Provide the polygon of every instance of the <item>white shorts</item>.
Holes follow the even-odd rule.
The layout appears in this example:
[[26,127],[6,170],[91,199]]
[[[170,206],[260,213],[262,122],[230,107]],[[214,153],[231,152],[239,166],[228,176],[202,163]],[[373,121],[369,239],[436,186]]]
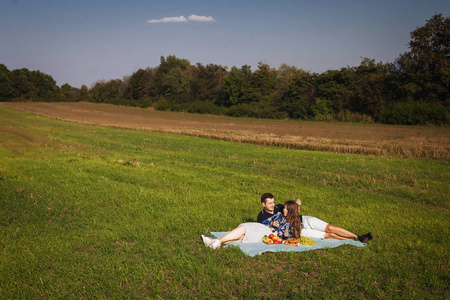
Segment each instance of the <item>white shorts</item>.
[[315,217],[309,216],[303,216],[302,221],[302,225],[301,236],[303,236],[311,238],[324,238],[325,234],[325,230],[328,224],[328,223],[325,222]]
[[246,231],[246,233],[244,237],[241,241],[243,243],[254,243],[261,242],[264,235],[269,235],[273,232],[272,231],[269,227],[260,223],[254,222],[247,222],[249,223],[245,223],[239,224],[245,227]]

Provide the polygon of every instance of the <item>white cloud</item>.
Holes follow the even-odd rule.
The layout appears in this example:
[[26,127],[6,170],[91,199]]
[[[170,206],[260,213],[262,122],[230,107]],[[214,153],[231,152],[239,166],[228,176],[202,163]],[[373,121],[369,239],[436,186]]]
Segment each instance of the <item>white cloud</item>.
[[207,22],[215,22],[215,19],[210,16],[209,17],[203,16],[199,16],[192,14],[194,15],[190,15],[188,18],[189,21]]
[[180,16],[178,17],[167,17],[160,19],[152,19],[147,21],[147,23],[153,23],[151,24],[158,23],[176,23],[187,22],[187,20],[184,16]]
[[152,19],[147,21],[147,23],[155,24],[158,23],[184,23],[189,21],[200,22],[215,22],[215,19],[210,16],[209,17],[205,16],[199,16],[192,14],[187,19],[183,16],[175,17],[165,17],[161,19]]

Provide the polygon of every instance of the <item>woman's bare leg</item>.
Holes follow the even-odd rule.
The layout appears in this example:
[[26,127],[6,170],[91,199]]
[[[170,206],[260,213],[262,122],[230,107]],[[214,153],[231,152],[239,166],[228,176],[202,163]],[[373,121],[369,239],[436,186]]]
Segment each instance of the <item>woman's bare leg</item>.
[[325,230],[325,234],[324,238],[332,238],[341,240],[350,239],[357,239],[357,235],[343,228],[329,224],[328,224]]
[[[245,235],[246,231],[245,226],[241,225],[231,231],[224,236],[218,239],[219,240],[221,244],[227,244],[235,241],[242,240]],[[215,239],[211,241],[215,241],[217,239]]]

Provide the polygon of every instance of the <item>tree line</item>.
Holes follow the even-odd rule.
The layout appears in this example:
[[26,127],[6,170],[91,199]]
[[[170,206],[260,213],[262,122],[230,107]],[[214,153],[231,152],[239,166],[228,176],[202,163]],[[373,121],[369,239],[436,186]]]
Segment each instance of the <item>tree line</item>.
[[30,71],[24,68],[10,71],[0,63],[0,101],[86,101],[153,108],[160,110],[166,110],[228,115],[237,117],[280,118],[360,122],[374,122],[411,125],[422,124],[450,124],[450,18],[436,14],[422,26],[412,32],[408,51],[402,54],[393,63],[384,63],[363,57],[359,66],[344,67],[339,70],[329,70],[320,74],[310,72],[285,64],[276,69],[260,61],[254,72],[249,65],[230,68],[214,64],[191,64],[189,60],[170,55],[161,57],[159,66],[140,69],[131,75],[118,79],[97,82],[89,88],[84,85],[79,89],[66,84],[58,87],[52,77],[39,71]]

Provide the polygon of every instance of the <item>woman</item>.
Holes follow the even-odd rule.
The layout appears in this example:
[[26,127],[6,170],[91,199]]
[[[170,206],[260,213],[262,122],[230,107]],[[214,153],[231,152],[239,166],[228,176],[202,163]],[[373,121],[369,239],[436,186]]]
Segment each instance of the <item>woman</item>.
[[344,240],[349,239],[354,239],[365,243],[373,238],[371,232],[363,235],[357,235],[343,228],[329,224],[315,217],[309,216],[304,216],[300,215],[300,207],[301,201],[296,202],[294,201],[287,201],[285,204],[285,213],[286,221],[291,224],[292,229],[290,233],[296,238],[303,236],[311,238],[332,239]]
[[284,205],[283,214],[287,223],[290,224],[290,229],[289,233],[288,238],[299,238],[301,237],[302,229],[302,225],[300,211],[300,206],[294,201],[286,201]]
[[[275,227],[273,226],[270,227],[260,223],[254,222],[243,223],[219,239],[212,239],[201,234],[201,236],[205,246],[215,249],[219,248],[222,244],[226,244],[237,241],[244,243],[254,243],[261,242],[263,237],[272,233],[276,234],[281,237],[287,238],[293,236],[290,228],[294,228],[293,233],[297,233],[300,238],[301,227],[297,204],[293,201],[287,201],[285,204],[285,208],[283,212],[284,216],[281,216],[281,213],[277,214],[277,222]],[[285,216],[287,216],[293,222],[287,222]],[[290,202],[294,203],[293,206]]]

